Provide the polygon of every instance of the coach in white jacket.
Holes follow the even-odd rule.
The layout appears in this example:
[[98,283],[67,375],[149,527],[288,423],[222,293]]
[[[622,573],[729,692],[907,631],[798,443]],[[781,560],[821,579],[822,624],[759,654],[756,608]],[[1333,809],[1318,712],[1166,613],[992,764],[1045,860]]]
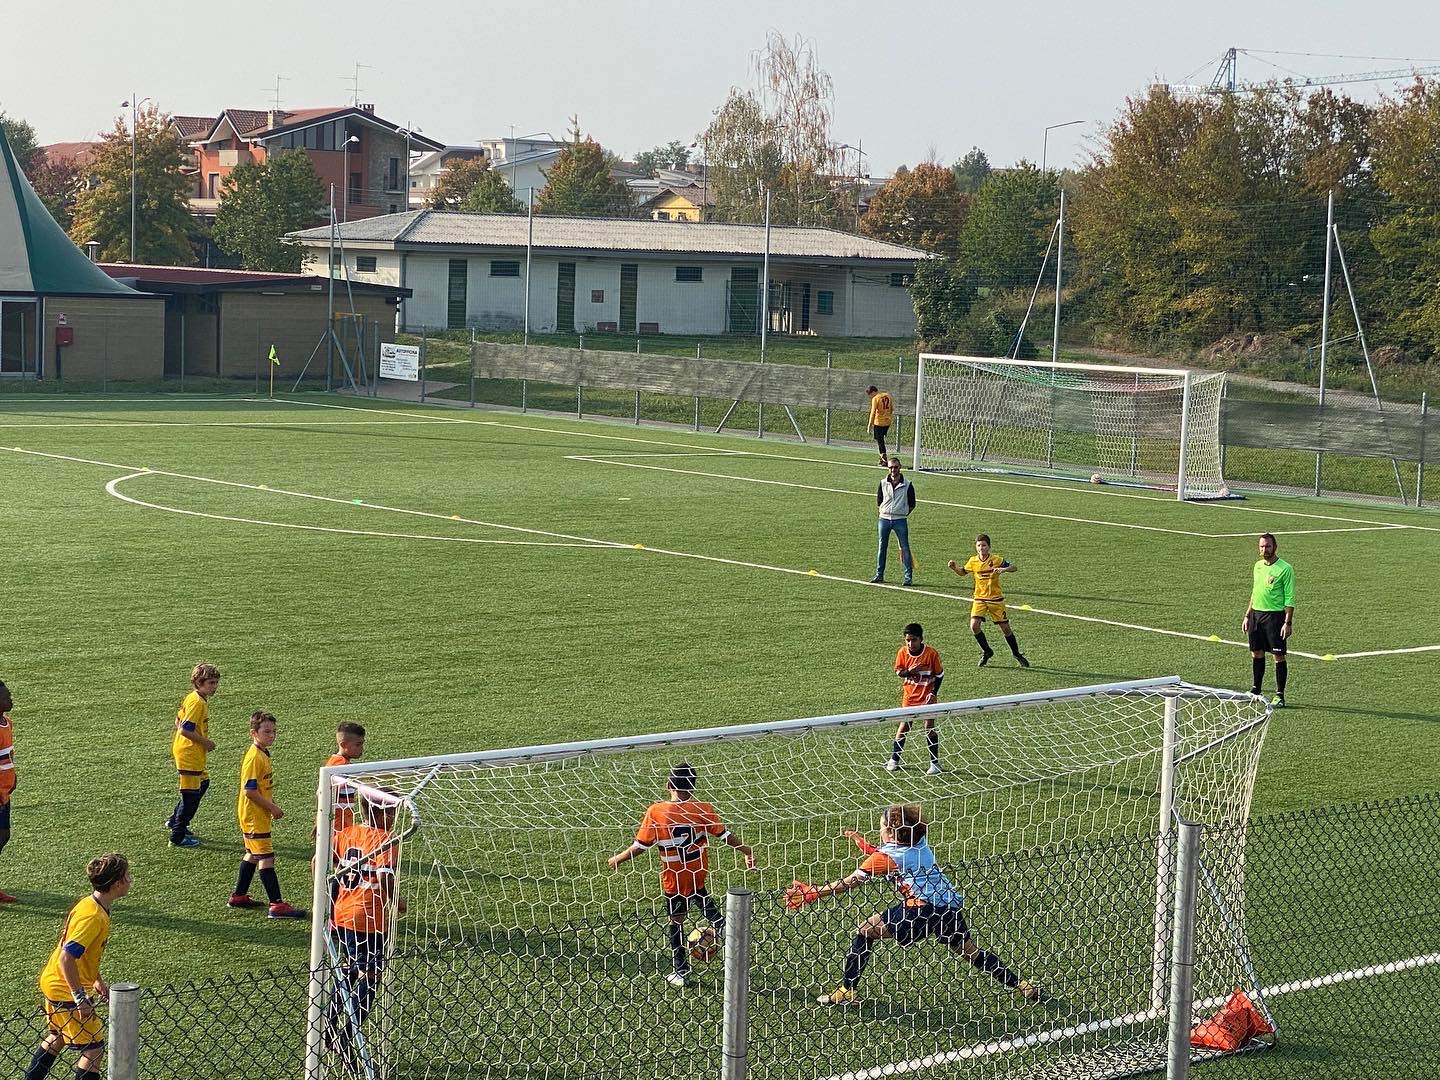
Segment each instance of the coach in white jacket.
[[913,484],[902,476],[900,458],[892,455],[888,461],[888,473],[877,486],[878,530],[878,549],[875,575],[870,583],[883,583],[890,535],[893,531],[899,543],[904,571],[902,585],[912,585],[913,561],[908,536],[908,516],[917,504]]

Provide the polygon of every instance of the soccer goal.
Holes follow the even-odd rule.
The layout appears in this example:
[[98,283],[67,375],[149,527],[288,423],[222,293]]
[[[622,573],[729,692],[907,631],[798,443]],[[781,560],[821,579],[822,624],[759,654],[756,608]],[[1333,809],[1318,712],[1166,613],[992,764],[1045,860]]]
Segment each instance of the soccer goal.
[[1223,478],[1219,438],[1219,415],[1225,375],[1166,369],[922,354],[919,359],[913,466],[918,470],[981,470],[1048,475],[1174,490],[1180,500],[1229,497]]
[[[742,1001],[749,1077],[956,1076],[1009,1077],[1045,1065],[1046,1075],[1123,1076],[1164,1065],[1178,827],[1187,820],[1206,824],[1194,916],[1194,1000],[1203,1003],[1241,988],[1263,1009],[1249,961],[1245,929],[1244,845],[1250,798],[1269,712],[1262,699],[1163,678],[925,706],[634,737],[325,768],[320,775],[306,1078],[714,1078],[722,1064],[721,1035]],[[795,881],[820,884],[851,874],[864,856],[853,836],[879,845],[879,816],[895,805],[918,805],[938,865],[956,888],[974,946],[1050,998],[1031,1002],[988,961],[963,956],[959,938],[876,944],[854,1004],[836,1008],[816,1001],[839,982],[857,925],[903,900],[883,878],[795,911],[785,900]],[[695,793],[759,859],[753,872],[718,836],[710,839],[708,892],[723,907],[731,890],[749,890],[743,951],[726,956],[705,938],[706,913],[693,906],[683,926],[694,963],[683,988],[671,985],[672,949],[656,848],[613,870],[606,859],[628,848],[650,804],[664,800],[667,777],[682,759],[694,768]],[[915,724],[902,769],[885,769],[899,720]],[[372,885],[373,933],[356,935],[356,890]],[[924,721],[935,720],[943,772],[928,774]],[[736,916],[720,940],[743,932]]]

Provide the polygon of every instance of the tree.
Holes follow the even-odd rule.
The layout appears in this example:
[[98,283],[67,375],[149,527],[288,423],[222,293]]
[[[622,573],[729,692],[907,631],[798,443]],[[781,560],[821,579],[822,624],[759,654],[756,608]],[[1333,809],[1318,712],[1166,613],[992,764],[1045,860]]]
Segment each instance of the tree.
[[29,175],[33,166],[40,164],[44,156],[44,152],[38,142],[35,130],[28,122],[0,111],[0,126],[22,171]]
[[629,213],[634,207],[627,186],[612,177],[609,163],[602,148],[592,138],[582,137],[577,119],[572,121],[571,139],[558,156],[554,165],[546,174],[547,182],[536,202],[537,211],[547,214],[581,216],[619,216]]
[[917,318],[917,334],[927,347],[973,353],[973,331],[969,324],[972,310],[978,294],[965,269],[957,260],[937,258],[921,261],[917,266],[911,288],[911,294]]
[[27,171],[30,183],[52,216],[60,226],[68,231],[72,221],[74,204],[84,185],[84,176],[80,167],[71,160],[50,155],[42,150]]
[[[184,147],[164,116],[153,104],[139,114],[136,130],[136,262],[155,264],[188,264],[195,260],[189,236],[196,228],[187,206],[192,180],[181,172],[185,162]],[[131,157],[130,132],[122,119],[117,119],[114,128],[103,136],[91,167],[96,183],[78,196],[69,235],[81,246],[93,240],[100,244],[100,258],[112,261],[130,261],[131,199]]]
[[703,137],[708,183],[713,193],[716,217],[728,221],[756,223],[764,218],[764,191],[775,184],[782,166],[782,155],[776,125],[753,93],[732,87],[724,104],[717,110]]
[[768,106],[772,135],[776,142],[783,170],[777,177],[778,208],[772,195],[772,222],[801,225],[833,222],[833,202],[827,175],[834,171],[835,149],[831,132],[833,101],[833,80],[819,65],[813,43],[797,34],[792,41],[772,29],[767,35],[765,46],[756,54],[754,64],[762,101]]
[[633,162],[648,176],[654,177],[660,168],[675,169],[684,169],[689,163],[691,147],[678,140],[673,140],[668,143],[636,154]]
[[456,160],[445,167],[429,200],[429,207],[433,209],[498,214],[517,214],[526,212],[526,205],[518,200],[504,179],[484,157],[465,160]]
[[1041,173],[1034,164],[1022,160],[1013,168],[991,174],[972,199],[959,236],[959,248],[964,265],[977,285],[999,288],[1031,287],[1040,268],[1058,207],[1059,188],[1053,173]]
[[967,194],[973,194],[979,190],[992,171],[987,155],[979,147],[972,147],[952,168],[955,177],[957,190]]
[[901,166],[890,180],[872,197],[868,209],[860,222],[860,232],[891,242],[914,247],[953,258],[959,252],[959,234],[967,209],[967,200],[959,191],[953,171],[930,161],[921,163],[911,170]]
[[213,239],[224,250],[239,257],[245,269],[295,273],[301,269],[304,259],[303,247],[286,235],[290,232],[315,225],[324,215],[325,189],[305,151],[293,150],[268,158],[265,162],[240,165],[225,178],[213,229]]

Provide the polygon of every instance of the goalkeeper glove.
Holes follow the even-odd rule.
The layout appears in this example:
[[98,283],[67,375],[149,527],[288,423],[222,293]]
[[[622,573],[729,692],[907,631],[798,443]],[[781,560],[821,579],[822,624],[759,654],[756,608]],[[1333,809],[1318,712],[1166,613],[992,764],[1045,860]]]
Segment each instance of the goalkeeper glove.
[[819,899],[819,894],[815,887],[805,882],[795,879],[783,894],[784,903],[787,909],[794,911],[814,903]]

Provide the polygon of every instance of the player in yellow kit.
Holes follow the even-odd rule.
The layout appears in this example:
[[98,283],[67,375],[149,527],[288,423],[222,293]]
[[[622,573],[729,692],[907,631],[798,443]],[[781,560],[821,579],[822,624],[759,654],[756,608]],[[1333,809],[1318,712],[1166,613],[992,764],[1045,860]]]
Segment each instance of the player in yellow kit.
[[237,815],[244,841],[245,853],[241,861],[236,887],[227,905],[233,908],[254,908],[260,905],[247,894],[257,869],[269,901],[268,914],[271,919],[298,919],[307,917],[307,911],[294,907],[283,900],[276,871],[272,837],[273,823],[285,817],[284,812],[273,799],[274,784],[270,750],[276,739],[276,718],[268,712],[256,711],[251,716],[249,725],[252,744],[242,760]]
[[189,848],[198,846],[200,841],[191,834],[189,827],[209,786],[206,755],[215,749],[215,743],[209,738],[208,719],[208,701],[218,690],[220,675],[218,668],[209,663],[200,663],[193,668],[191,679],[192,690],[184,697],[177,714],[172,742],[172,755],[178,775],[179,800],[166,825],[172,847]]
[[132,880],[127,859],[117,852],[93,858],[86,867],[93,892],[76,903],[67,914],[58,942],[39,976],[39,990],[44,999],[48,1030],[24,1074],[24,1080],[42,1080],[49,1074],[63,1049],[71,1048],[80,1052],[75,1073],[76,1080],[99,1080],[104,1050],[104,1025],[96,1010],[96,999],[105,1000],[109,990],[98,969],[110,936],[112,903],[128,893]]
[[890,394],[871,384],[867,390],[870,403],[867,425],[879,449],[881,467],[887,466],[888,455],[885,441],[893,420],[893,400]]
[[992,551],[990,537],[982,533],[975,537],[975,556],[970,557],[962,567],[954,559],[948,562],[949,568],[962,577],[968,574],[974,576],[970,627],[981,649],[980,667],[986,666],[994,654],[984,633],[983,624],[989,617],[1001,631],[1013,655],[1021,667],[1029,667],[1029,661],[1021,652],[1016,638],[1011,630],[999,578],[1001,574],[1017,572],[1018,567]]

